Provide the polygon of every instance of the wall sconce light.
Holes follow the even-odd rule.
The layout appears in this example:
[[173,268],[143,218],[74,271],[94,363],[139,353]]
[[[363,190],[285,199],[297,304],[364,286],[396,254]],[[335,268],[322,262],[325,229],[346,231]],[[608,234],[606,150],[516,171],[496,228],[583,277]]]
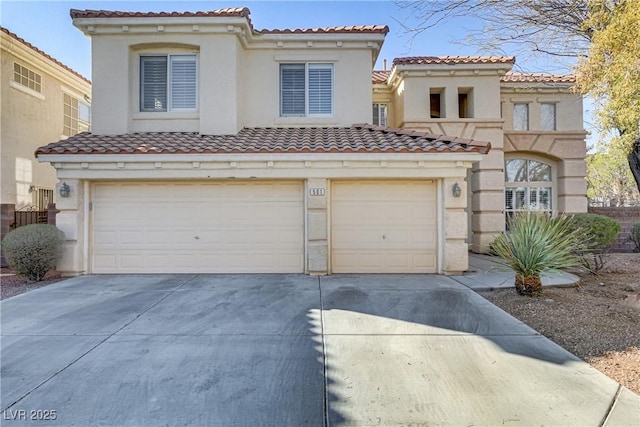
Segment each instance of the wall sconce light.
[[59,189],[59,193],[62,198],[66,198],[69,197],[70,193],[70,189],[69,185],[65,182],[63,182]]
[[455,197],[457,198],[461,196],[461,188],[456,181],[452,187],[452,191],[453,197]]

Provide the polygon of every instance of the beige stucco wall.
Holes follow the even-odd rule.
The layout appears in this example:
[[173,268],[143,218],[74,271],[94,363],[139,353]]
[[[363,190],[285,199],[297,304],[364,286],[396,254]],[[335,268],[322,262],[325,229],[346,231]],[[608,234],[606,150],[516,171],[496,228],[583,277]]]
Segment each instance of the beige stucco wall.
[[[86,95],[90,96],[90,84],[1,31],[0,73],[1,108],[0,113],[1,203],[16,204],[16,210],[32,203],[31,186],[53,189],[57,181],[55,170],[49,163],[38,163],[33,154],[38,147],[63,138],[63,94],[66,92],[81,100]],[[15,61],[42,76],[42,92],[38,93],[13,81]]]
[[[491,151],[472,167],[467,177],[468,191],[468,221],[469,235],[467,239],[470,249],[476,252],[486,252],[495,235],[504,230],[504,168],[505,156],[543,159],[553,166],[553,206],[555,212],[584,212],[587,208],[586,190],[585,137],[582,119],[582,98],[572,93],[568,84],[500,83],[500,75],[507,69],[503,66],[492,72],[481,66],[474,70],[468,66],[450,66],[445,72],[440,66],[401,66],[392,72],[391,85],[375,84],[373,101],[389,104],[389,126],[420,130],[433,133],[491,142]],[[529,103],[530,131],[513,131],[513,105],[516,101]],[[445,118],[430,119],[429,93],[431,88],[444,89]],[[540,104],[544,102],[556,104],[556,131],[540,131]],[[458,118],[458,88],[472,89],[473,118]]]
[[[459,179],[464,185],[465,209],[450,215],[456,219],[457,231],[465,230],[463,239],[457,233],[455,243],[457,251],[472,249],[477,252],[485,252],[497,233],[504,230],[504,184],[503,121],[500,110],[500,74],[505,72],[510,66],[502,64],[491,67],[479,66],[475,69],[467,65],[442,67],[438,66],[403,67],[395,71],[396,78],[394,82],[390,109],[395,112],[390,126],[424,131],[432,133],[490,142],[492,147],[490,153],[474,164],[468,176]],[[429,95],[432,88],[441,92],[444,106],[444,118],[432,119],[430,115],[430,104]],[[458,118],[458,92],[468,92],[472,118]],[[381,89],[374,99],[384,99],[386,93]]]
[[[587,185],[586,176],[586,144],[585,140],[586,134],[583,128],[583,106],[581,97],[571,92],[569,85],[539,85],[526,84],[516,85],[511,84],[503,86],[501,99],[503,112],[505,117],[505,155],[510,158],[527,158],[538,159],[551,165],[553,178],[553,208],[554,212],[586,212],[588,203],[586,196]],[[556,103],[556,131],[540,131],[540,104],[545,103]],[[529,131],[513,131],[513,106],[516,102],[529,104]]]
[[[199,132],[205,134],[233,134],[246,127],[291,126],[348,126],[371,121],[371,74],[372,58],[384,36],[380,34],[352,34],[268,35],[254,34],[246,38],[248,29],[242,19],[230,18],[228,20],[193,26],[186,25],[180,20],[158,20],[166,25],[150,26],[155,20],[143,19],[140,27],[133,25],[112,26],[113,19],[103,26],[82,27],[92,37],[93,103],[94,119],[92,128],[94,133],[111,135],[132,132],[168,131]],[[198,54],[198,106],[196,112],[139,112],[139,55],[152,53],[165,54],[180,52]],[[334,64],[334,111],[331,117],[279,117],[279,63],[308,62],[330,63]]]

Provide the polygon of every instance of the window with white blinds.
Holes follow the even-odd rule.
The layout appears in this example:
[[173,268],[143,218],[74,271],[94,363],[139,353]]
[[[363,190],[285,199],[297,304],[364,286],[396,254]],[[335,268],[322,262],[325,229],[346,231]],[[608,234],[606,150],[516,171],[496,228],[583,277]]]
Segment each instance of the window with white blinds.
[[280,64],[280,115],[286,117],[323,116],[329,116],[333,114],[333,64],[310,63],[312,64]]
[[142,56],[140,64],[141,75],[140,80],[140,110],[155,112],[178,111],[194,111],[197,107],[197,76],[196,55],[164,55],[160,56]]
[[507,226],[510,218],[514,216],[516,212],[523,211],[541,211],[553,214],[552,197],[553,184],[552,177],[552,166],[544,162],[530,159],[507,159],[505,162],[505,211]]
[[372,124],[380,126],[387,126],[387,104],[373,103],[373,120]]

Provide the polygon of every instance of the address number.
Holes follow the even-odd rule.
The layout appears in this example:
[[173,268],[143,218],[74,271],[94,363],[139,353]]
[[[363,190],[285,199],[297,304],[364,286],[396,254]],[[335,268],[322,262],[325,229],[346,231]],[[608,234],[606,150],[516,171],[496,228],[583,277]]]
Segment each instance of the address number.
[[310,195],[313,196],[324,196],[325,194],[325,189],[323,188],[310,188]]

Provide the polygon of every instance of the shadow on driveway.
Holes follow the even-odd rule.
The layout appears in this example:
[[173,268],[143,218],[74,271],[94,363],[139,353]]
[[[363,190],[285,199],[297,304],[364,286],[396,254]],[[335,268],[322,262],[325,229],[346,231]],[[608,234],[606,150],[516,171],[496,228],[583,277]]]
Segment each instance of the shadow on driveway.
[[[301,275],[130,275],[122,276],[82,276],[0,302],[2,334],[2,393],[3,425],[25,425],[18,411],[55,410],[57,419],[46,421],[46,425],[320,426],[326,425],[495,424],[516,420],[520,424],[552,424],[575,425],[597,424],[604,418],[618,385],[460,284],[439,275],[344,275],[319,278]],[[45,424],[44,420],[31,420],[31,424]]]

